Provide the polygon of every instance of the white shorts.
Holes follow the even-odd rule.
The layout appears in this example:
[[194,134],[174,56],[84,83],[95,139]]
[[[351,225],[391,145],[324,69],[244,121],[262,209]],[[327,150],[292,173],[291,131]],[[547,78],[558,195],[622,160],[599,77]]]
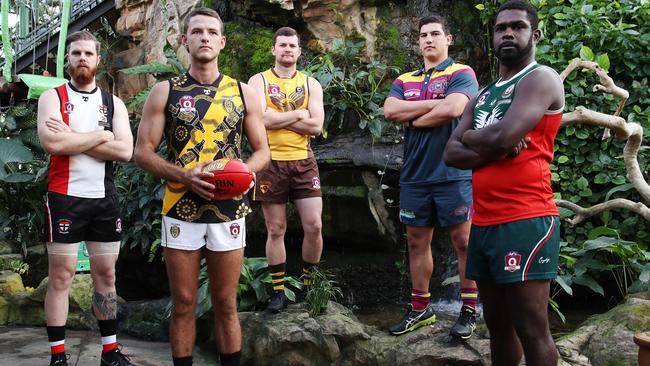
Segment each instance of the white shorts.
[[162,216],[162,225],[161,246],[175,249],[193,251],[206,246],[208,250],[215,251],[228,251],[245,248],[245,218],[241,218],[236,220],[220,223],[198,223],[188,222],[172,218],[166,216]]

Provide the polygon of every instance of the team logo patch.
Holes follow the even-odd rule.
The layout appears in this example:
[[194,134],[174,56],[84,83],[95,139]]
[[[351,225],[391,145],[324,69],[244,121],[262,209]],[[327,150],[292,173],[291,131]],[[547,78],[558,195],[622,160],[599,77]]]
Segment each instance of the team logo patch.
[[409,99],[418,98],[420,97],[420,90],[418,89],[409,89],[405,91],[404,95],[405,99]]
[[69,233],[71,224],[72,223],[70,220],[66,219],[62,219],[58,220],[58,232],[61,234],[65,235]]
[[89,97],[87,96],[82,96],[82,98],[84,102],[88,102],[89,101]]
[[196,111],[195,106],[195,101],[194,97],[189,95],[185,95],[179,99],[180,111],[183,112],[194,112]]
[[229,228],[230,234],[232,238],[237,239],[241,233],[241,228],[239,224],[237,223],[232,223]]
[[512,93],[515,87],[514,83],[513,85],[510,85],[504,92],[501,97],[504,98],[508,98]]
[[432,92],[438,94],[444,94],[447,88],[447,82],[439,81],[435,81],[431,83],[430,82],[428,89]]
[[319,177],[313,177],[312,180],[312,188],[315,189],[320,189],[321,187],[320,181]]
[[505,257],[505,265],[504,270],[511,272],[514,272],[520,269],[521,257],[522,256],[518,253],[513,251],[508,253]]
[[68,114],[72,113],[74,109],[74,105],[69,101],[65,103],[64,106],[65,113]]
[[479,98],[476,104],[477,108],[478,107],[484,104],[486,99],[489,97],[490,93],[491,92],[487,92],[483,94],[479,97]]
[[454,215],[457,216],[467,215],[469,211],[469,207],[467,205],[463,205],[458,207],[454,210]]
[[212,92],[208,89],[204,89],[203,92],[205,95],[210,95],[211,93]]
[[170,229],[170,235],[174,238],[178,238],[178,237],[180,234],[180,225],[176,224],[171,224]]
[[122,231],[122,223],[120,218],[117,218],[115,222],[115,230],[118,234],[119,233]]
[[271,96],[278,96],[282,95],[280,86],[275,84],[269,84],[267,90],[268,94]]
[[261,193],[265,194],[266,193],[270,190],[272,183],[273,182],[267,181],[260,181],[259,190],[260,188]]

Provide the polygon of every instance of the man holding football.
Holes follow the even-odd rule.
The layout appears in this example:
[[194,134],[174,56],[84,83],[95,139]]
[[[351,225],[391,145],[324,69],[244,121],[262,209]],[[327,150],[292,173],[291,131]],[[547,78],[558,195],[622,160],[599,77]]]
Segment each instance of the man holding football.
[[260,172],[256,183],[254,199],[262,202],[267,232],[266,252],[274,293],[266,310],[275,313],[287,307],[288,301],[284,293],[284,281],[286,262],[284,239],[287,225],[286,212],[287,201],[291,200],[298,211],[304,235],[302,246],[302,269],[303,283],[307,288],[311,283],[311,272],[319,263],[323,245],[321,230],[322,202],[318,167],[310,146],[310,137],[320,135],[324,120],[323,91],[319,82],[297,70],[296,64],[301,51],[298,33],[293,29],[286,26],[277,30],[273,38],[272,54],[275,58],[275,67],[250,77],[249,85],[263,97],[261,102],[264,124],[266,128],[271,151],[271,164],[264,170]]
[[[246,163],[254,173],[268,165],[270,155],[259,100],[251,87],[219,72],[218,55],[225,45],[224,26],[217,12],[206,8],[196,8],[185,17],[181,42],[190,55],[190,68],[186,74],[159,83],[154,86],[144,107],[135,150],[135,159],[138,166],[167,181],[163,200],[161,245],[164,249],[165,260],[173,304],[170,331],[170,339],[174,366],[192,365],[192,354],[195,338],[195,325],[194,314],[201,256],[205,253],[209,276],[211,298],[215,317],[215,330],[221,362],[224,366],[239,365],[241,354],[241,331],[236,309],[236,293],[245,243],[245,217],[251,210],[245,195],[222,200],[213,200],[214,185],[203,180],[213,175],[203,169],[215,159],[241,159],[241,133],[245,133],[253,152]],[[168,159],[157,156],[156,150],[164,133],[167,139]]]

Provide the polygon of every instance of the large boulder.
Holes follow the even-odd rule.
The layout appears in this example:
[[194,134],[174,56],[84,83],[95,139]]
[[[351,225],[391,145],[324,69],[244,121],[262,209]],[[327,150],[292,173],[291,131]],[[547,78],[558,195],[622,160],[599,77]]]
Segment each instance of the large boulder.
[[4,271],[0,271],[0,296],[7,297],[11,296],[17,293],[25,290],[22,279],[20,275],[16,273],[11,271],[6,270]]
[[643,296],[634,296],[629,298],[622,304],[603,314],[593,316],[586,320],[580,327],[570,334],[559,339],[556,343],[562,359],[572,365],[586,366],[629,365],[637,365],[637,355],[638,349],[633,340],[634,333],[650,330],[650,301]]
[[325,314],[310,318],[303,304],[292,304],[286,311],[279,314],[271,315],[264,313],[240,313],[243,340],[242,351],[244,365],[374,365],[489,365],[489,340],[485,338],[484,332],[479,332],[468,342],[460,342],[453,339],[448,335],[448,330],[451,325],[451,320],[441,320],[432,326],[425,327],[403,336],[396,337],[374,327],[362,324],[349,309],[330,301]]

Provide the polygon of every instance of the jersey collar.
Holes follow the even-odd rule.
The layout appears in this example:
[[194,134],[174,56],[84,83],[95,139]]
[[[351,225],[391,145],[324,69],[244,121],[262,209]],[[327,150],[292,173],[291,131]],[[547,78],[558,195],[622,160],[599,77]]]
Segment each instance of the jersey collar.
[[435,66],[434,66],[427,70],[424,69],[424,66],[420,69],[411,74],[413,75],[411,76],[421,76],[422,74],[429,73],[433,72],[433,70],[438,71],[443,71],[454,63],[454,60],[450,57],[447,58],[447,59]]

